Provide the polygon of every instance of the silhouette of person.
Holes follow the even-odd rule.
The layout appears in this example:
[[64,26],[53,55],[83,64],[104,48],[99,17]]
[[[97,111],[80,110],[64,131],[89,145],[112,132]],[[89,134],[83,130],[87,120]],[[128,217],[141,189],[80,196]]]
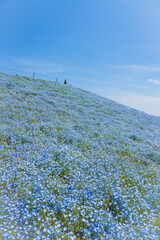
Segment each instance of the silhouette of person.
[[67,82],[65,78],[64,84],[67,84]]

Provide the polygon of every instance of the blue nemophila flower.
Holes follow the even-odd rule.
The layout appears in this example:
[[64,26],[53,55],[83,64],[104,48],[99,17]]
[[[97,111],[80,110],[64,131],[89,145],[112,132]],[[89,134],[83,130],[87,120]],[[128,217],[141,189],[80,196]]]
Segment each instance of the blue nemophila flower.
[[0,213],[1,227],[0,238],[5,239],[109,239],[158,239],[159,172],[160,146],[160,119],[146,114],[118,104],[114,102],[70,86],[64,86],[59,83],[40,80],[23,77],[18,79],[14,76],[0,75],[0,125],[0,155],[1,177],[1,209]]

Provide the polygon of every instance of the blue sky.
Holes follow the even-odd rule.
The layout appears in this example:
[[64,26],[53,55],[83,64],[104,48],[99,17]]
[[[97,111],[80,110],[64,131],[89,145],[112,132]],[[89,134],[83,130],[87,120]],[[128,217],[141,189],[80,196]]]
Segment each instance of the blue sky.
[[22,0],[0,0],[0,72],[31,76],[34,71],[37,77],[52,80],[58,79],[62,83],[66,77],[67,81],[74,86],[94,92],[105,97],[133,107],[151,114],[160,116],[160,13],[160,0]]

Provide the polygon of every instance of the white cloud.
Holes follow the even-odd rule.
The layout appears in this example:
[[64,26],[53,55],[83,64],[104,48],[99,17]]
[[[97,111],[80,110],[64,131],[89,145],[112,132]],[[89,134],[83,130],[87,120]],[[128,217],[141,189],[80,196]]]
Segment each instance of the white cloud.
[[156,52],[160,52],[160,49],[158,48],[147,48],[150,50]]
[[142,95],[138,95],[131,93],[124,93],[121,95],[110,96],[110,99],[114,100],[125,105],[132,107],[136,109],[147,113],[152,115],[159,116],[160,116],[160,97],[154,97]]
[[87,82],[95,84],[103,84],[107,85],[108,83],[105,81],[101,81],[96,79],[90,78],[80,77],[74,76],[72,76],[69,78],[77,81],[85,82],[83,83]]
[[160,72],[160,66],[154,65],[113,65],[112,67],[120,69],[123,69],[136,71],[140,71],[147,72],[145,71],[152,72]]
[[160,85],[160,80],[150,79],[148,79],[148,82],[153,83],[159,85]]
[[31,73],[35,72],[39,74],[45,74],[60,73],[65,71],[63,70],[67,68],[67,66],[63,66],[59,64],[57,64],[53,62],[37,60],[38,59],[28,59],[18,58],[14,58],[12,59],[11,59],[6,62],[1,63],[0,61],[0,66],[5,69],[9,69],[14,71],[23,72],[27,74],[27,73]]
[[91,48],[100,48],[102,46],[99,44],[85,44],[81,46],[84,46],[82,47]]
[[30,72],[47,73],[51,73],[62,72],[64,71],[63,67],[59,65],[52,62],[46,61],[36,60],[20,59],[15,59],[14,61],[14,65],[15,64],[26,71]]
[[137,94],[133,92],[125,91],[121,91],[117,88],[105,88],[105,86],[102,90],[102,88],[92,89],[92,92],[105,97],[112,100],[125,105],[136,109],[147,113],[151,115],[160,116],[160,97],[156,97],[138,94]]

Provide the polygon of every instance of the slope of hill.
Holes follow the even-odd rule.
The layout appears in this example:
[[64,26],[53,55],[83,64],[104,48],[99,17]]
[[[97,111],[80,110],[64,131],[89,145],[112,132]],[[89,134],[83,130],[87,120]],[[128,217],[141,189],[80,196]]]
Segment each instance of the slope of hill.
[[7,239],[96,239],[158,239],[159,232],[158,219],[159,194],[160,130],[160,119],[124,106],[91,93],[55,82],[16,76],[0,74],[0,139],[1,195],[1,222],[0,239]]

